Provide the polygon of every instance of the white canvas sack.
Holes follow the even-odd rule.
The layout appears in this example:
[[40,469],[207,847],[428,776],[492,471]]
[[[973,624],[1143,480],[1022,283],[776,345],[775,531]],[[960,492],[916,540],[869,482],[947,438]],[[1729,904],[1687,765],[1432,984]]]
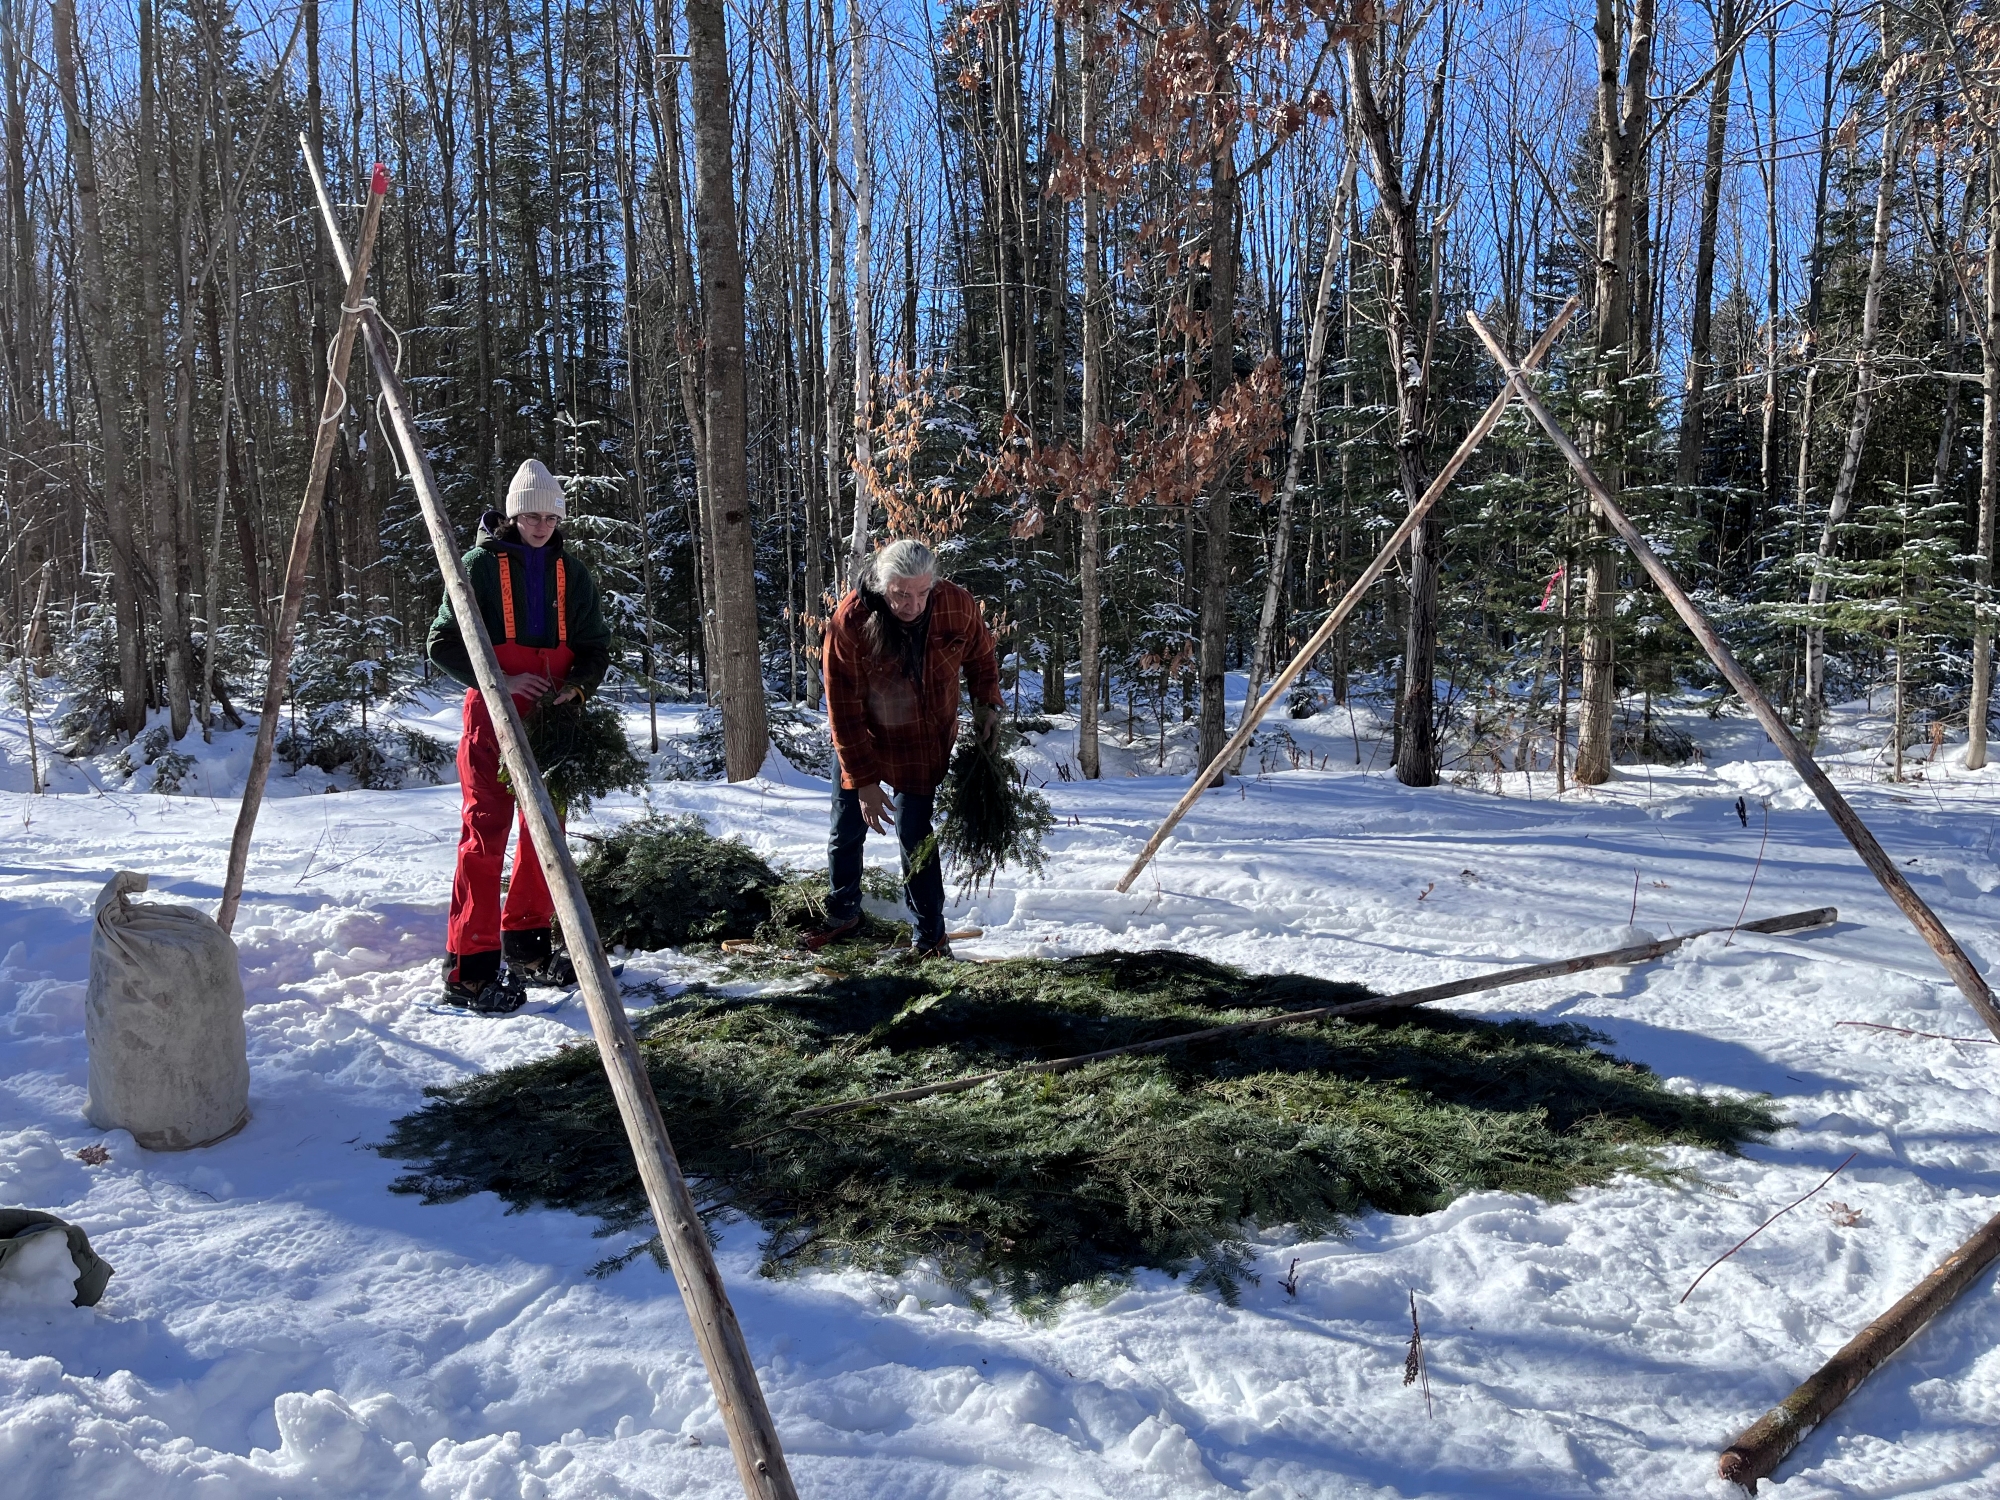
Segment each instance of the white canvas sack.
[[248,1073],[243,994],[237,949],[230,937],[205,913],[190,906],[130,902],[128,896],[148,889],[148,876],[128,871],[116,874],[97,898],[85,1016],[89,1062],[87,1120],[100,1129],[126,1128],[142,1148],[173,1152],[216,1143],[248,1123]]

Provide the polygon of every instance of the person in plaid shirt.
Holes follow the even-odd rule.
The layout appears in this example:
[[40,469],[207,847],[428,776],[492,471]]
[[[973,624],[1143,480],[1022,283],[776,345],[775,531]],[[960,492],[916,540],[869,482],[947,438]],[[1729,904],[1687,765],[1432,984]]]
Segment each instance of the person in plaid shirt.
[[867,560],[828,624],[823,655],[828,719],[835,752],[829,845],[830,889],[827,927],[807,936],[806,947],[817,950],[854,932],[860,926],[864,840],[868,830],[886,834],[892,818],[901,846],[906,901],[914,919],[912,950],[917,957],[951,957],[944,933],[942,872],[934,849],[919,868],[913,859],[932,831],[934,803],[957,736],[961,671],[972,700],[975,731],[988,746],[998,739],[1001,700],[996,644],[973,594],[953,582],[937,579],[935,555],[918,540],[894,540]]

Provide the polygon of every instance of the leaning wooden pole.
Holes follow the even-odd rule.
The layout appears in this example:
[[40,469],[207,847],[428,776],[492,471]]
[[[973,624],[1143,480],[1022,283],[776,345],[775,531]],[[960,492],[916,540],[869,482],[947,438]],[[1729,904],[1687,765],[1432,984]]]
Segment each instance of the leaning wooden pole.
[[990,1082],[1069,1071],[1108,1058],[1149,1053],[1184,1045],[1326,1020],[1359,1018],[1505,987],[1600,968],[1635,964],[1665,956],[1692,940],[1718,932],[1788,933],[1830,924],[1838,918],[1836,908],[1824,907],[1724,928],[1705,929],[1669,939],[1456,980],[1408,991],[1198,1030],[1084,1054],[1038,1062],[806,1108],[785,1117],[788,1124],[940,1095],[967,1091]]
[[1751,1492],[1856,1388],[1968,1288],[2000,1254],[2000,1215],[1996,1215],[1957,1249],[1939,1267],[1853,1339],[1771,1411],[1739,1435],[1718,1461],[1719,1476]]
[[1468,320],[1520,399],[1565,457],[1604,518],[1620,535],[1738,695],[1750,707],[1768,736],[1825,808],[1875,878],[1935,952],[1947,972],[1995,1037],[2000,1039],[2000,1009],[1989,986],[1960,945],[1915,890],[1787,724],[1750,674],[1741,666],[1708,619],[1592,471],[1584,456],[1536,395],[1522,366],[1515,366],[1477,315],[1468,311]]
[[[377,316],[369,309],[361,325],[382,398],[428,528],[446,588],[500,744],[502,759],[523,810],[574,961],[591,1026],[663,1245],[686,1305],[730,1442],[745,1494],[753,1500],[797,1500],[794,1486],[744,1338],[723,1284],[701,1219],[681,1173],[661,1112],[556,812],[533,757],[462,561],[459,547]],[[338,246],[338,231],[327,213],[329,234]]]
[[[1238,728],[1155,831],[1115,888],[1126,892],[1178,824],[1218,776],[1242,750],[1261,721],[1328,642],[1387,569],[1412,532],[1449,487],[1458,470],[1492,431],[1512,398],[1511,388],[1503,388],[1362,574],[1260,699],[1247,707]],[[1571,297],[1527,355],[1524,364],[1533,369],[1561,334],[1577,308],[1578,299]]]
[[340,419],[347,405],[346,378],[381,211],[389,183],[386,166],[375,164],[355,257],[350,268],[343,253],[343,269],[347,271],[341,319],[328,352],[328,378],[305,489],[294,530],[282,600],[270,643],[270,668],[251,762],[231,843],[223,893],[216,920],[225,933],[232,929],[246,875],[250,844],[269,775],[305,588],[305,582],[331,462],[338,443]]

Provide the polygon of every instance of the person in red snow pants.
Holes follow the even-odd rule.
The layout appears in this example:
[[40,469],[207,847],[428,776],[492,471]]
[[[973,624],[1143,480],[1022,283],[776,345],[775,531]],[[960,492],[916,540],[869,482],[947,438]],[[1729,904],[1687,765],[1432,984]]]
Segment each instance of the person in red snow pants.
[[[517,822],[515,797],[502,783],[498,737],[471,668],[470,655],[448,596],[430,630],[427,652],[434,665],[467,688],[457,763],[462,793],[461,830],[451,898],[444,1000],[470,1010],[501,1014],[519,1007],[529,983],[564,985],[574,982],[573,963],[553,945],[553,902],[524,816],[520,818],[513,878],[502,901],[502,875],[511,830]],[[580,560],[566,555],[561,528],[567,501],[560,484],[539,461],[523,463],[509,488],[506,514],[490,510],[482,520],[478,543],[465,557],[468,576],[513,704],[524,714],[541,699],[586,696],[597,688],[609,664],[609,636],[595,582]]]
[[[479,954],[503,949],[503,933],[549,932],[554,918],[554,905],[540,861],[535,852],[525,812],[518,812],[515,797],[500,781],[500,742],[480,689],[468,688],[463,703],[463,731],[456,758],[463,798],[461,828],[451,900],[448,946],[453,955]],[[559,689],[566,684],[575,655],[565,644],[549,650],[496,640],[495,648],[502,672],[510,677],[537,674]],[[519,837],[513,875],[502,901],[502,868],[511,827],[518,821]],[[515,708],[524,714],[535,699],[514,693]]]

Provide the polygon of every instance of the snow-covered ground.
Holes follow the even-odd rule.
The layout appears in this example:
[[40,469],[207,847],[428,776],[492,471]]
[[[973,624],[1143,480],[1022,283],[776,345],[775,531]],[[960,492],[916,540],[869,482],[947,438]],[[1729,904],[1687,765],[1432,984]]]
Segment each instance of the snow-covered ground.
[[[1556,799],[1546,773],[1412,792],[1389,777],[1368,716],[1283,722],[1308,760],[1211,794],[1127,896],[1110,888],[1185,783],[1153,774],[1158,745],[1109,752],[1103,782],[1063,781],[1074,743],[1060,723],[1036,748],[1059,820],[1045,877],[1004,885],[952,917],[985,930],[969,956],[1170,945],[1258,970],[1298,970],[1395,989],[1734,920],[1755,870],[1751,916],[1835,903],[1839,925],[1794,937],[1706,937],[1667,961],[1470,998],[1465,1011],[1585,1021],[1684,1088],[1768,1091],[1791,1127],[1739,1159],[1679,1150],[1680,1184],[1623,1180],[1562,1205],[1486,1192],[1419,1219],[1370,1215],[1342,1240],[1263,1235],[1262,1277],[1233,1308],[1154,1273],[1046,1324],[977,1309],[923,1272],[757,1277],[754,1229],[727,1229],[719,1258],[804,1497],[1705,1496],[1718,1449],[2000,1208],[1999,1052],[1918,939],[1752,725],[1679,715],[1709,750],[1706,766],[1625,770],[1611,787]],[[114,869],[148,871],[156,899],[215,903],[249,736],[220,735],[176,797],[110,787],[104,767],[59,766],[51,794],[30,797],[18,715],[0,728],[0,1199],[78,1221],[118,1272],[100,1306],[78,1311],[27,1288],[0,1300],[0,1490],[39,1497],[629,1497],[736,1493],[723,1433],[674,1285],[645,1261],[600,1281],[594,1223],[554,1211],[508,1216],[490,1195],[436,1208],[387,1192],[400,1167],[369,1149],[429,1086],[546,1052],[586,1029],[576,1000],[487,1021],[433,1008],[457,818],[457,788],[344,791],[317,773],[277,782],[263,813],[238,930],[248,1002],[253,1122],[219,1147],[165,1156],[86,1126],[82,1007],[92,900]],[[2000,1301],[1991,1272],[1808,1439],[1770,1495],[2000,1496]],[[1964,773],[1950,744],[1905,785],[1879,779],[1879,718],[1855,706],[1839,720],[1836,776],[1914,883],[1986,969],[2000,954],[1999,772]],[[693,810],[787,864],[822,858],[825,786],[776,762],[752,784],[656,784],[655,807]],[[1842,1176],[1679,1299],[1701,1268],[1854,1152]],[[1412,1291],[1424,1326],[1433,1409],[1402,1379]],[[636,960],[628,978],[688,977],[695,967],[665,955]],[[1838,1025],[1848,1020],[1977,1039],[1962,1043]],[[621,797],[592,814],[612,823],[640,805]]]

